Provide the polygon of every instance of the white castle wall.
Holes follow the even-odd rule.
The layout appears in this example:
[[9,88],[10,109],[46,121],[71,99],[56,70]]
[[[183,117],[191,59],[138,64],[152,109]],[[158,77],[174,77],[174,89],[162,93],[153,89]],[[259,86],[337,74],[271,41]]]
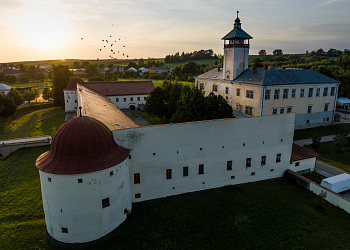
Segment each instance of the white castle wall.
[[77,101],[77,93],[76,89],[75,91],[72,90],[68,91],[64,90],[65,109],[65,112],[72,112],[76,111],[78,106]]
[[[109,233],[122,223],[127,218],[123,211],[126,209],[131,210],[129,174],[128,159],[117,166],[93,173],[70,175],[63,175],[51,174],[39,171],[41,181],[42,197],[45,215],[45,219],[48,233],[55,239],[62,242],[71,243],[79,243],[91,241],[99,238]],[[102,208],[102,200],[109,197],[110,206]],[[68,233],[63,233],[61,228],[67,228]],[[82,179],[83,183],[78,183],[78,179]],[[114,175],[109,175],[112,170]],[[47,179],[51,177],[51,182]]]
[[[107,96],[117,108],[122,109],[129,109],[131,105],[134,105],[137,110],[138,108],[138,104],[145,104],[146,102],[147,95],[128,95],[126,96]],[[118,98],[118,102],[117,100]]]
[[[286,169],[290,167],[290,161],[293,138],[295,113],[289,114],[247,118],[218,120],[188,123],[133,128],[113,131],[113,136],[117,143],[131,150],[130,171],[131,201],[136,202],[189,192],[236,184],[281,177]],[[140,184],[134,184],[134,173],[140,173]],[[166,179],[166,169],[172,169],[172,179]],[[199,174],[199,164],[204,164],[204,174]],[[183,169],[188,165],[188,176],[183,178]],[[265,166],[261,166],[261,156],[267,157]],[[246,158],[251,158],[251,167],[246,168]],[[227,161],[232,161],[232,170],[227,170]],[[276,162],[276,154],[281,154],[281,162]],[[140,193],[141,198],[134,198]]]

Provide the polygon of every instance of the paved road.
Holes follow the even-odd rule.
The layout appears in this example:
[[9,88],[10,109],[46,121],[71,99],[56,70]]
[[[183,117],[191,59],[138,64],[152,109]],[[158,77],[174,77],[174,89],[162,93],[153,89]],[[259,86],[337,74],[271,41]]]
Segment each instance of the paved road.
[[126,115],[134,122],[139,126],[141,127],[144,126],[150,126],[151,124],[139,115],[142,112],[138,110],[133,111],[134,114],[137,114],[137,116],[133,115],[132,114],[130,110],[126,109],[122,109],[121,112],[122,110],[125,114]]
[[[298,140],[293,142],[301,146],[305,145],[303,144],[308,145],[312,144],[312,139],[305,139],[301,140]],[[321,142],[325,142],[331,141],[335,140],[333,139],[335,135],[327,135],[329,136],[324,136],[321,138]]]
[[318,161],[316,161],[315,171],[322,171],[330,174],[334,176],[337,175],[344,173],[348,173],[347,172],[332,166],[322,162]]
[[20,138],[16,139],[2,140],[1,139],[0,144],[10,144],[23,143],[30,142],[41,141],[50,139],[51,141],[51,136],[39,136],[37,137]]

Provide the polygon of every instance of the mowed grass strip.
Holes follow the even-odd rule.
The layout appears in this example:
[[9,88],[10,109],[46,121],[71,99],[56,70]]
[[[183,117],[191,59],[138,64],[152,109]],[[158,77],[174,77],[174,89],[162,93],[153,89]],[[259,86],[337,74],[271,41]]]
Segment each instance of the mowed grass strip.
[[17,108],[17,109],[14,115],[7,117],[0,117],[0,139],[4,140],[5,139],[21,138],[31,136],[39,136],[51,134],[52,135],[64,122],[65,118],[65,114],[62,107],[52,107],[52,103],[33,103],[33,104]]
[[46,238],[46,230],[41,198],[39,173],[34,164],[37,157],[42,153],[49,150],[49,146],[21,149],[8,156],[0,165],[0,235],[1,249],[135,249],[270,249],[348,249],[350,245],[350,214],[326,202],[324,208],[320,209],[321,198],[289,181],[282,179],[232,186],[202,192],[185,194],[147,202],[133,204],[133,209],[126,221],[110,234],[95,242],[81,245],[73,245],[54,243]]
[[[318,160],[348,172],[350,172],[350,152],[349,150],[343,154],[340,154],[336,152],[335,141],[330,141],[332,142],[323,142],[320,147],[316,152],[320,154],[320,156],[316,158]],[[307,145],[306,147],[314,151],[315,151],[311,146],[312,145]]]
[[323,136],[330,135],[334,135],[338,133],[340,128],[342,127],[346,127],[350,129],[350,124],[335,124],[337,125],[325,126],[317,127],[313,128],[303,129],[299,129],[294,131],[294,136],[293,140],[299,140],[312,138],[315,135]]

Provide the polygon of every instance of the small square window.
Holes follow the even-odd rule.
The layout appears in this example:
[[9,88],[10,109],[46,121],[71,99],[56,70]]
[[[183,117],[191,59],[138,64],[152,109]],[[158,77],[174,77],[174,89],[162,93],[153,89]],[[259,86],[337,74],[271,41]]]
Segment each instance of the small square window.
[[135,173],[134,176],[134,184],[139,184],[140,182],[140,173]]
[[83,179],[78,179],[78,183],[83,183]]
[[204,164],[200,164],[199,167],[199,174],[204,174]]
[[298,167],[300,164],[300,162],[296,162],[295,165],[295,167]]
[[248,90],[246,92],[246,98],[254,99],[253,98],[253,92],[254,91]]
[[140,101],[140,97],[137,97],[137,101]]
[[119,102],[119,98],[116,98],[116,102]]
[[104,208],[110,206],[110,203],[109,198],[106,198],[102,200],[102,208]]
[[166,169],[166,179],[172,179],[172,169]]
[[188,175],[188,166],[184,167],[183,168],[183,177],[187,177]]
[[227,170],[232,170],[232,159],[231,161],[227,161]]
[[255,172],[253,172],[252,171],[251,176],[255,176]]
[[280,114],[283,114],[284,112],[284,108],[280,108]]
[[130,97],[130,101],[133,101],[133,97]]
[[213,85],[212,87],[212,91],[215,92],[217,92],[217,85]]
[[306,124],[310,124],[310,120],[308,120],[307,119]]
[[277,108],[273,108],[273,114],[277,114],[278,111]]
[[48,182],[51,182],[51,178],[49,176],[48,178]]
[[136,193],[135,196],[135,198],[141,198],[141,193]]
[[204,83],[200,83],[200,89],[204,89]]
[[326,121],[329,121],[329,117],[328,118],[327,116]]
[[292,111],[292,107],[287,107],[287,113],[291,113]]
[[235,176],[231,176],[231,179],[235,179]]
[[123,98],[123,101],[126,102],[127,100],[127,98]]
[[245,113],[251,115],[252,115],[253,112],[253,108],[248,106],[246,106],[245,109]]
[[62,227],[61,230],[62,228],[62,233],[68,233],[68,228],[66,228]]
[[281,154],[277,154],[276,159],[276,163],[279,162],[281,162]]
[[274,170],[275,169],[270,169],[270,172],[273,172]]
[[251,158],[246,158],[246,167],[251,167]]
[[113,176],[114,174],[114,172],[112,170],[110,173],[110,176]]
[[261,161],[261,165],[263,165],[261,166],[266,165],[266,156],[262,156]]

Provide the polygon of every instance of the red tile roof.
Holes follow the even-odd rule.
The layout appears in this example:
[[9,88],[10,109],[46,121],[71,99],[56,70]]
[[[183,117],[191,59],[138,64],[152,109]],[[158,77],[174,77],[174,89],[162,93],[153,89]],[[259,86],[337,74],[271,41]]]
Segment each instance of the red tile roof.
[[151,81],[114,81],[112,82],[89,82],[83,83],[83,86],[85,86],[103,95],[108,96],[113,96],[136,95],[148,95],[154,88],[153,82]]
[[54,174],[68,175],[88,173],[102,170],[110,168],[123,162],[128,156],[130,152],[128,149],[120,147],[114,140],[110,130],[102,123],[90,117],[83,116],[73,118],[62,125],[56,132],[53,138],[50,151],[47,152],[38,157],[36,163],[36,167],[41,171]]
[[296,145],[298,144],[293,143],[292,147],[291,162],[307,159],[317,157],[319,156],[319,154],[302,146]]
[[77,77],[73,77],[75,78],[71,78],[68,83],[65,89],[63,89],[67,91],[67,90],[71,91],[69,90],[75,90],[76,92],[77,88],[77,83],[84,83],[84,82],[81,78]]

